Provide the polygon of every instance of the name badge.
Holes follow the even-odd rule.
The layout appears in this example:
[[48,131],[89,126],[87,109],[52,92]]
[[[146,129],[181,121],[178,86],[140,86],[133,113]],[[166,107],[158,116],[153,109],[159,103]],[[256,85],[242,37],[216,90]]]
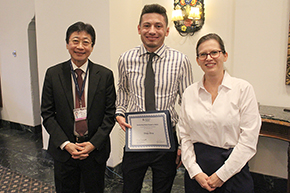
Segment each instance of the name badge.
[[85,120],[87,116],[87,111],[86,107],[82,107],[84,108],[77,108],[73,110],[73,114],[74,114],[75,121],[78,121]]

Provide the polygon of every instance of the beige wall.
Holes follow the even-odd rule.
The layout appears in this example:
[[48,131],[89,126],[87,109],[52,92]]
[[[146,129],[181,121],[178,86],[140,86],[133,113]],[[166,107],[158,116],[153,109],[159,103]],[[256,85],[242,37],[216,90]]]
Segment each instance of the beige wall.
[[[159,3],[167,8],[169,17],[172,11],[173,1],[165,0],[152,1],[148,0],[124,0],[120,1],[116,0],[105,1],[97,0],[85,0],[81,1],[73,0],[40,0],[18,1],[14,0],[8,1],[0,0],[1,11],[0,16],[0,58],[3,99],[4,106],[1,112],[2,119],[36,126],[41,121],[35,121],[35,115],[40,112],[32,112],[32,99],[27,45],[27,27],[35,12],[36,18],[39,88],[42,88],[44,74],[47,67],[69,58],[64,41],[66,28],[74,22],[80,20],[90,23],[94,26],[98,34],[98,40],[90,59],[113,69],[116,81],[118,77],[116,63],[120,54],[141,43],[137,30],[139,15],[143,5],[150,3]],[[289,14],[290,2],[286,0],[277,1],[263,0],[246,0],[242,1],[224,0],[205,0],[205,26],[193,36],[181,37],[176,31],[172,23],[170,21],[170,32],[166,40],[166,44],[187,54],[192,63],[195,81],[201,79],[202,73],[195,61],[195,43],[203,35],[210,32],[215,32],[221,35],[225,42],[229,57],[226,66],[230,74],[247,80],[254,86],[258,101],[263,105],[284,106],[289,108],[290,87],[285,85],[285,78]],[[250,163],[252,171],[264,173],[287,178],[287,143],[277,140],[265,138],[260,138],[258,153]],[[113,147],[109,165],[113,166],[121,162],[124,134],[117,125],[112,134]],[[16,49],[19,53],[17,58],[12,57],[11,52]],[[21,105],[19,101],[19,95],[23,97]]]
[[[1,9],[0,14],[0,54],[1,76],[1,82],[3,102],[3,108],[1,108],[1,119],[9,121],[16,122],[31,126],[39,125],[40,123],[39,110],[33,111],[33,96],[31,84],[31,74],[29,61],[28,38],[28,26],[34,16],[34,1],[32,0],[23,1],[13,0],[10,1],[0,0],[0,5]],[[17,55],[15,58],[12,54],[13,51],[16,51]]]

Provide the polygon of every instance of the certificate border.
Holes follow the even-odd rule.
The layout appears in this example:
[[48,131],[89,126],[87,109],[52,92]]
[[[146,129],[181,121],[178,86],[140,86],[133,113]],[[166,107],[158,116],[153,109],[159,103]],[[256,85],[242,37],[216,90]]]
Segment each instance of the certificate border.
[[126,118],[126,122],[130,124],[130,116],[134,117],[147,117],[151,115],[154,116],[154,115],[158,117],[160,116],[164,117],[163,121],[166,128],[165,135],[166,133],[166,141],[168,145],[133,145],[131,144],[132,140],[132,134],[131,129],[126,128],[126,142],[125,151],[128,152],[134,152],[155,151],[175,151],[175,143],[174,139],[172,126],[171,121],[170,114],[168,110],[163,110],[161,111],[155,111],[137,112],[133,112],[125,113]]

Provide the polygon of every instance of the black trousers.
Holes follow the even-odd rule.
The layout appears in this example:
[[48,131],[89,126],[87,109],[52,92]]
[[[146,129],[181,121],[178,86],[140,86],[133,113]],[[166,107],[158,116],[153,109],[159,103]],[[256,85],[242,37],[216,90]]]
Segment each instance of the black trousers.
[[106,162],[100,164],[96,161],[94,157],[90,156],[83,160],[76,160],[71,158],[66,162],[62,163],[54,160],[54,166],[56,193],[79,193],[80,189],[81,179],[86,193],[104,193],[104,177],[106,165]]
[[[197,162],[205,174],[206,173],[209,177],[222,166],[231,153],[233,149],[224,149],[207,145],[200,143],[195,143],[194,146]],[[254,186],[252,177],[249,171],[248,163],[246,164],[239,173],[238,173],[225,182],[222,187],[216,189],[212,192],[219,193],[254,193]],[[208,193],[207,189],[203,189],[195,179],[190,179],[188,172],[186,171],[184,176],[185,188],[185,193]]]
[[[153,176],[152,178],[153,183],[152,185],[153,189],[153,193],[170,193],[176,173],[176,168],[177,166],[175,162],[177,153],[176,149],[174,152],[160,152],[162,151],[154,152],[124,152],[122,167],[123,173],[123,179],[124,183],[123,188],[123,193],[137,193],[141,192],[143,181],[148,167],[151,167]],[[176,146],[177,148],[177,142],[176,133],[174,133]]]

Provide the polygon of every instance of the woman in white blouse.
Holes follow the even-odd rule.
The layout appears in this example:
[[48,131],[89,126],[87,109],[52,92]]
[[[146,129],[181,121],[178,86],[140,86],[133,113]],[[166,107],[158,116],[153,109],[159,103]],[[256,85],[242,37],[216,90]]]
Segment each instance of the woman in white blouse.
[[185,191],[190,193],[197,192],[224,192],[243,193],[254,192],[254,187],[252,178],[247,163],[255,154],[261,124],[261,120],[255,95],[253,88],[247,81],[232,77],[224,70],[224,62],[226,62],[228,57],[223,41],[217,34],[207,34],[198,41],[196,48],[196,60],[198,64],[204,72],[202,80],[193,84],[186,89],[183,95],[179,122],[182,156],[182,161],[186,169],[185,176]]

